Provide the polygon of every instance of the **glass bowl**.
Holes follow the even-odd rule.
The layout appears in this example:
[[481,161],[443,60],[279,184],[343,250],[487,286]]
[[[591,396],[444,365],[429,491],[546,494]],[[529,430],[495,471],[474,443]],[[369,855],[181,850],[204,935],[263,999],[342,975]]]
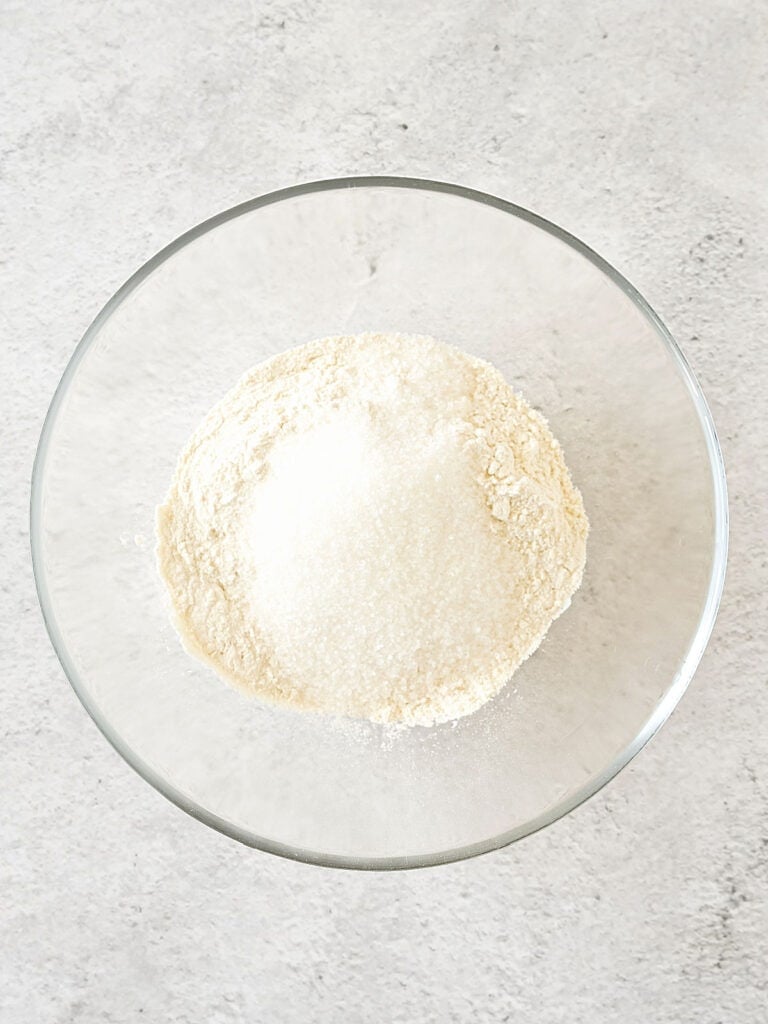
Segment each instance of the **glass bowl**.
[[[105,736],[132,767],[174,803],[210,826],[251,846],[307,862],[354,868],[400,868],[447,862],[504,846],[558,819],[599,789],[631,759],[672,711],[694,672],[713,625],[724,578],[727,543],[726,487],[717,437],[704,398],[679,349],[650,307],[626,280],[584,244],[541,218],[502,200],[453,185],[403,178],[351,178],[295,186],[242,204],[189,231],[145,264],[111,299],[90,326],[63,375],[45,422],[34,468],[31,513],[32,554],[39,596],[51,640],[76,693]],[[184,651],[172,626],[154,555],[154,510],[164,497],[178,454],[201,418],[247,368],[279,351],[320,336],[366,331],[425,333],[491,361],[550,420],[592,522],[585,578],[569,609],[496,699],[458,723],[402,730],[277,710],[240,695]]]

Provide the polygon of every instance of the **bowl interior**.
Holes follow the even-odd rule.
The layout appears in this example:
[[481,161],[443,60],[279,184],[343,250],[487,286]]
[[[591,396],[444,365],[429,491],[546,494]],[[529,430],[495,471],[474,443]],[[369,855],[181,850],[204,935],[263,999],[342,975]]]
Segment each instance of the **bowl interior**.
[[[524,212],[461,190],[417,183],[364,181],[295,189],[240,208],[190,233],[144,267],[98,316],[69,366],[44,429],[33,488],[33,550],[40,594],[52,638],[72,683],[107,736],[150,781],[191,812],[247,843],[320,862],[370,866],[428,863],[500,845],[560,816],[619,769],[663,719],[686,686],[711,627],[722,578],[724,501],[716,444],[702,399],[679,354],[628,286],[576,243]],[[542,645],[493,702],[459,723],[400,731],[278,711],[242,697],[184,652],[172,627],[154,559],[154,511],[166,492],[178,453],[202,416],[252,363],[317,336],[370,330],[429,334],[493,362],[549,420],[585,502],[591,528],[584,584]]]

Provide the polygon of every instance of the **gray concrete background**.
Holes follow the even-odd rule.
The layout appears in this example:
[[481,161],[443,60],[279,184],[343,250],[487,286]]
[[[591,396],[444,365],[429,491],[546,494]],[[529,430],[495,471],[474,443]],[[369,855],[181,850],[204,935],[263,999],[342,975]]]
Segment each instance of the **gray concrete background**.
[[[177,3],[7,0],[0,9],[2,124],[2,297],[0,495],[2,518],[0,750],[0,1017],[5,1024],[283,1021],[754,1024],[766,1020],[768,940],[768,771],[765,520],[768,250],[768,16],[761,0],[502,3],[498,0],[417,2]],[[663,315],[701,380],[720,430],[731,490],[732,555],[724,605],[709,649],[689,693],[658,737],[604,792],[566,820],[506,851],[444,868],[394,875],[339,873],[288,863],[241,848],[180,813],[135,776],[102,739],[70,691],[44,633],[29,570],[27,484],[46,405],[78,338],[103,301],[153,252],[194,223],[245,198],[300,180],[351,173],[401,173],[457,180],[527,205],[575,232],[626,273]]]

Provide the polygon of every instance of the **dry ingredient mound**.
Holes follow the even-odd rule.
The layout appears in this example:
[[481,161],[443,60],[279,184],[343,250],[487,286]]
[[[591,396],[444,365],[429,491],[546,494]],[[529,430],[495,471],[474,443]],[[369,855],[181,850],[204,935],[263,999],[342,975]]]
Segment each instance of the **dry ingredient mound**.
[[560,447],[544,422],[490,364],[424,336],[365,334],[326,338],[289,350],[253,368],[209,413],[182,452],[166,501],[157,511],[158,563],[172,602],[176,625],[187,648],[247,694],[294,708],[383,722],[428,725],[469,715],[497,693],[519,665],[537,648],[553,620],[566,608],[583,575],[588,527],[581,498],[571,481]]

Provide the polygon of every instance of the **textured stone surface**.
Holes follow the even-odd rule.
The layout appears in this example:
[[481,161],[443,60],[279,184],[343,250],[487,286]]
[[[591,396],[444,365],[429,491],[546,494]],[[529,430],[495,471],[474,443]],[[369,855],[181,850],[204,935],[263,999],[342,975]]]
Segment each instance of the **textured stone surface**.
[[[765,10],[760,0],[511,5],[494,0],[432,4],[313,2],[151,4],[143,0],[42,2],[5,4],[0,12],[2,127],[2,491],[0,759],[0,1015],[5,1024],[99,1022],[381,1021],[756,1024],[765,1019],[768,951],[768,830],[765,507],[768,242]],[[725,599],[713,640],[689,693],[659,736],[603,793],[559,824],[504,852],[444,868],[394,875],[339,873],[288,863],[241,848],[180,813],[135,776],[101,738],[71,693],[43,631],[30,573],[27,531],[28,485],[35,445],[50,396],[79,335],[104,301],[147,256],[194,223],[242,199],[297,180],[378,171],[457,180],[513,199],[572,229],[626,273],[664,316],[700,377],[720,431],[731,489],[732,555]]]

